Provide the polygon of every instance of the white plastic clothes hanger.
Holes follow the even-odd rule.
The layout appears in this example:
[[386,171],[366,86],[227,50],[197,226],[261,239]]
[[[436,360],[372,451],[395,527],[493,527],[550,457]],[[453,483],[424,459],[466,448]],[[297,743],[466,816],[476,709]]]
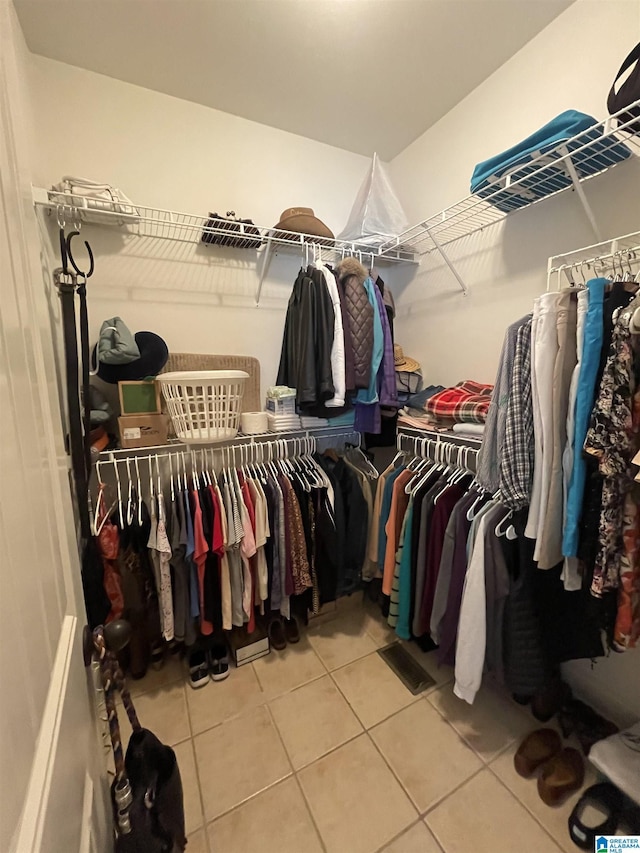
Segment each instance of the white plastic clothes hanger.
[[513,524],[510,524],[505,531],[504,525],[510,521],[513,516],[513,511],[511,509],[495,527],[495,535],[499,538],[505,535],[508,540],[512,541],[517,538],[517,533]]
[[170,481],[170,497],[172,505],[175,501],[175,488],[174,483],[173,464],[172,460],[173,456],[170,452],[168,457],[169,461]]
[[139,465],[139,457],[134,457],[136,471],[137,489],[137,510],[138,526],[142,526],[142,491],[140,474]]
[[116,481],[117,495],[118,515],[120,527],[120,531],[124,529],[124,515],[121,485],[118,466],[118,462],[113,453],[111,453],[110,460],[113,464],[115,477]]
[[126,518],[127,524],[129,527],[132,523],[134,515],[133,496],[133,484],[130,467],[131,457],[126,457],[126,465],[128,481],[128,490],[127,501]]

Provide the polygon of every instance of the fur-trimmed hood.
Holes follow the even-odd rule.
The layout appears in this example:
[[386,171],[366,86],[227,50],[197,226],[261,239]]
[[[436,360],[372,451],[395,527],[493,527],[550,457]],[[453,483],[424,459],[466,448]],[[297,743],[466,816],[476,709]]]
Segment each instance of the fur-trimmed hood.
[[350,276],[354,276],[357,278],[361,285],[363,285],[368,275],[367,271],[363,265],[354,257],[345,257],[336,267],[336,273],[339,280],[341,281]]

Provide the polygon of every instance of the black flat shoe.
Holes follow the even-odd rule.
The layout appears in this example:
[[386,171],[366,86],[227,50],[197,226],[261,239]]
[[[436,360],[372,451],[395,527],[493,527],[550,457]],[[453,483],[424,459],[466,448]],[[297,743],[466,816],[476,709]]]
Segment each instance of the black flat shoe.
[[281,619],[274,619],[269,625],[268,634],[271,647],[277,650],[285,650],[287,643],[284,628]]
[[[573,842],[582,849],[593,851],[595,846],[595,839],[601,835],[607,836],[615,834],[618,824],[623,804],[623,797],[620,791],[614,786],[608,783],[599,783],[588,788],[583,794],[572,811],[568,821],[569,834]],[[605,819],[597,826],[590,826],[584,823],[583,816],[588,807],[594,808],[605,815]]]
[[287,643],[294,644],[300,642],[300,633],[298,624],[295,617],[284,621],[284,631]]

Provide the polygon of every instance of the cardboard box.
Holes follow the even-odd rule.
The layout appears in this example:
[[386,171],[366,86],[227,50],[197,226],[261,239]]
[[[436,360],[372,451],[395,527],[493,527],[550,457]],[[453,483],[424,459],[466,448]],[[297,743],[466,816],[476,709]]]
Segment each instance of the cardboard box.
[[118,382],[120,409],[121,417],[137,414],[153,414],[161,412],[160,388],[158,383],[154,380],[148,380],[132,381],[127,380]]
[[119,416],[118,421],[121,446],[124,449],[148,447],[167,444],[168,438],[168,416],[164,414],[135,414],[137,415]]
[[229,633],[228,638],[229,644],[237,667],[251,662],[270,653],[270,646],[267,634],[258,626],[251,635],[247,635],[246,630],[242,628],[235,629]]
[[279,415],[296,415],[296,400],[295,396],[290,397],[277,399],[273,398],[267,398],[265,408],[268,413]]

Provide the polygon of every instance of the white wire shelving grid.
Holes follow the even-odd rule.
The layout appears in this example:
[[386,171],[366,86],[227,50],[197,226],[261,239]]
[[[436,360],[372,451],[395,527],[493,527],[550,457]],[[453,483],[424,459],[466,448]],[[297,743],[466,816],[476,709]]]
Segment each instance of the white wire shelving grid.
[[439,251],[464,291],[466,287],[449,259],[444,247],[500,222],[508,216],[567,190],[575,189],[598,241],[602,239],[594,213],[586,196],[583,184],[630,158],[640,156],[640,100],[602,122],[538,155],[529,162],[490,182],[478,193],[474,193],[406,230],[380,247],[381,254],[396,251],[401,247],[421,255]]
[[[122,204],[106,200],[94,201],[82,195],[41,188],[32,187],[34,205],[56,216],[58,223],[77,227],[84,223],[119,228],[128,237],[150,238],[202,245],[205,251],[212,251],[225,246],[230,237],[259,244],[254,248],[238,249],[244,256],[255,260],[259,278],[256,293],[256,305],[259,305],[263,284],[274,252],[278,250],[304,255],[309,260],[319,257],[335,262],[346,256],[357,256],[363,264],[373,267],[376,262],[417,264],[414,253],[400,245],[385,249],[384,253],[376,246],[363,242],[346,241],[309,234],[278,230],[274,228],[238,222],[231,232],[229,220],[206,215],[192,214],[136,204]],[[218,236],[222,241],[213,242]]]
[[618,276],[622,279],[640,276],[640,230],[632,233],[616,237],[566,252],[560,255],[548,257],[548,266],[547,290],[558,289],[564,284],[576,285],[585,284],[587,279],[599,275],[613,277]]
[[[126,205],[102,200],[98,209],[95,202],[82,195],[33,187],[33,197],[35,205],[46,209],[68,225],[84,223],[121,227],[127,235],[207,245],[207,241],[212,244],[214,237],[245,239],[249,241],[259,241],[260,245],[257,249],[282,247],[300,251],[307,247],[321,250],[323,255],[344,256],[348,254],[362,257],[363,261],[384,257],[385,261],[414,262],[413,253],[399,246],[381,252],[379,248],[365,243],[326,238],[315,235],[277,230],[272,226],[246,225],[238,221],[236,230],[231,231],[229,221],[222,218],[215,219],[208,215],[191,214],[136,204]],[[215,244],[213,248],[219,248],[221,244]],[[256,250],[246,249],[248,253]]]

